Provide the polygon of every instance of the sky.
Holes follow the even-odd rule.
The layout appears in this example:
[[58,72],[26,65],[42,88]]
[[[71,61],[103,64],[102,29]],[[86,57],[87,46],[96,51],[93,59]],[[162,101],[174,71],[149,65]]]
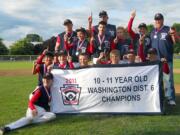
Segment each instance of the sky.
[[136,17],[133,26],[134,28],[138,26],[139,23],[143,22],[149,24],[154,24],[154,15],[159,12],[164,15],[166,25],[171,25],[176,22],[176,23],[180,23],[180,0],[0,0],[0,6],[1,4],[0,13],[0,38],[2,38],[4,43],[9,46],[14,42],[24,37],[28,34],[32,33],[39,34],[45,40],[60,33],[64,31],[63,21],[66,19],[71,19],[74,25],[74,29],[81,27],[87,28],[88,22],[88,17],[92,11],[93,17],[93,24],[95,25],[99,22],[99,17],[98,15],[101,10],[107,11],[109,18],[108,22],[117,26],[122,26],[126,27],[132,10],[136,9]]

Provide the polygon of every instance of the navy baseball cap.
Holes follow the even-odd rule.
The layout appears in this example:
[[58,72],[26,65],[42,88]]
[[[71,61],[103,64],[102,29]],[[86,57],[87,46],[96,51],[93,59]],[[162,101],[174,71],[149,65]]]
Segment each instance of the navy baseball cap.
[[104,16],[108,16],[107,12],[103,10],[99,13],[99,16],[100,18]]
[[65,25],[72,24],[73,24],[71,20],[70,19],[66,19],[63,24]]
[[67,56],[67,52],[65,51],[60,51],[58,54],[58,56]]
[[140,23],[142,24],[139,24],[138,28],[147,28],[146,24],[144,23]]
[[154,20],[163,20],[164,18],[162,14],[160,13],[156,13],[154,17]]
[[53,74],[48,72],[43,75],[43,79],[52,80],[53,78]]

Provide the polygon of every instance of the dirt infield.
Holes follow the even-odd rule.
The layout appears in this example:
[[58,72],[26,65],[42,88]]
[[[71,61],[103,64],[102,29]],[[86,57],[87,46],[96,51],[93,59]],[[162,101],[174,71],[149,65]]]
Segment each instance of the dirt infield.
[[[11,77],[20,76],[31,76],[32,75],[31,70],[27,70],[26,68],[26,70],[20,69],[16,70],[0,70],[0,76],[8,76],[6,77],[10,76],[8,77],[13,76]],[[177,84],[175,85],[176,93],[180,93],[180,84]],[[174,73],[180,73],[180,69],[174,69]]]
[[180,69],[173,69],[174,73],[179,74],[180,74]]
[[26,70],[22,69],[17,69],[15,70],[0,70],[0,76],[13,76],[11,77],[16,76],[27,76],[32,75],[31,70],[27,70],[26,68]]
[[176,93],[180,93],[180,84],[175,84],[175,87]]

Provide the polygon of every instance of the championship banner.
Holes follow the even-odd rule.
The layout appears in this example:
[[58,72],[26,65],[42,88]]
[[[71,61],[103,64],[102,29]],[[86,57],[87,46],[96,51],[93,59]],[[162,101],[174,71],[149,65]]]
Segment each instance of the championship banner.
[[51,107],[51,111],[55,113],[136,113],[134,114],[143,113],[150,113],[150,114],[162,112],[161,96],[161,77],[159,63],[141,64],[128,65],[102,66],[90,67],[82,69],[66,70],[57,69],[53,69],[52,72],[54,76],[54,80],[53,85],[51,89],[52,95]]

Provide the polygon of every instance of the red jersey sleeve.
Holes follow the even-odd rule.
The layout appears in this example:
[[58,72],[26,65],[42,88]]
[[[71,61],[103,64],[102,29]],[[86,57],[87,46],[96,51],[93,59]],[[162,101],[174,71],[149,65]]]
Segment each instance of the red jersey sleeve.
[[40,71],[40,65],[38,64],[35,69],[36,73],[39,73]]
[[58,34],[56,41],[56,43],[60,44],[61,40],[59,35]]
[[130,18],[129,22],[128,23],[128,32],[132,39],[135,39],[136,35],[134,31],[132,30],[132,26],[134,18]]
[[42,53],[37,59],[37,64],[43,64],[43,61],[42,63],[44,56],[45,58],[45,54]]
[[139,47],[138,51],[138,55],[141,59],[143,63],[145,60],[144,49],[143,44],[140,44]]
[[94,41],[90,41],[90,43],[89,50],[92,55],[94,51]]
[[91,54],[90,43],[88,43],[86,50],[87,53],[90,54]]
[[38,100],[41,95],[41,91],[39,90],[40,89],[36,90],[32,97],[29,101],[28,106],[31,110],[35,110],[36,109],[34,103]]
[[167,62],[166,62],[164,63],[163,64],[163,72],[167,74],[169,74],[170,70],[169,72],[169,67]]

